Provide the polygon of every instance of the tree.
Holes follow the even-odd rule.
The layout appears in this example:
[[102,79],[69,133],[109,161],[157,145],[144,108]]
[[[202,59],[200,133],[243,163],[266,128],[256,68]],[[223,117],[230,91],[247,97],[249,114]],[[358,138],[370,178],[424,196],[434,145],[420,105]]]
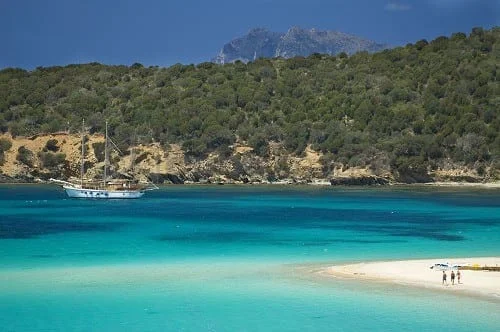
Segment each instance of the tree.
[[256,134],[250,138],[248,143],[254,150],[255,154],[259,156],[264,157],[268,156],[269,152],[269,147],[267,139],[264,133],[258,133]]

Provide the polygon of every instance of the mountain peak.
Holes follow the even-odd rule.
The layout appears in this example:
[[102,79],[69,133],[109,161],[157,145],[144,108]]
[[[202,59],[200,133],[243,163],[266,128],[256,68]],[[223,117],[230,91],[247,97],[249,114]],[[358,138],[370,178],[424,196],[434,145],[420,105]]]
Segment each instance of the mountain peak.
[[211,61],[222,64],[240,60],[244,62],[252,61],[261,57],[273,57],[278,44],[282,35],[281,33],[272,32],[264,28],[252,28],[245,36],[237,38],[224,45],[218,55]]
[[248,35],[257,35],[269,32],[269,30],[263,27],[257,27],[249,30]]
[[343,52],[351,54],[361,51],[375,52],[387,48],[387,45],[379,44],[373,41],[344,33],[336,31],[321,31],[314,28],[308,30],[297,26],[291,26],[286,33],[277,32],[273,32],[261,27],[253,28],[244,36],[235,39],[224,45],[220,52],[212,61],[220,64],[232,62],[239,60],[245,62],[252,61],[258,58],[263,57],[269,58],[274,57],[281,57],[288,58],[296,56],[307,56],[314,53],[318,53],[334,55]]
[[297,33],[307,31],[299,26],[291,26],[293,27],[289,28],[288,33]]

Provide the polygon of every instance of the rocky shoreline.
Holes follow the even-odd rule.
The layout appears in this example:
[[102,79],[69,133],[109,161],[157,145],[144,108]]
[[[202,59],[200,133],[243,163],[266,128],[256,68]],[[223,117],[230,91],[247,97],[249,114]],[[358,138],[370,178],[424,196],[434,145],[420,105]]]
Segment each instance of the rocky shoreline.
[[[481,188],[500,188],[500,181],[488,182],[480,182],[476,181],[470,182],[448,181],[436,181],[420,183],[409,183],[392,181],[385,178],[372,176],[352,177],[337,177],[329,179],[300,180],[292,179],[286,179],[274,181],[236,181],[232,180],[226,181],[220,179],[216,180],[210,179],[201,179],[198,181],[183,180],[174,174],[157,174],[153,173],[149,176],[152,182],[159,185],[282,185],[286,186],[291,185],[332,186],[345,187],[372,187],[395,186],[408,186],[447,187],[463,187],[470,188],[474,187]],[[0,184],[39,184],[50,183],[50,181],[43,179],[30,176],[12,177],[0,173]]]
[[[350,167],[334,160],[325,165],[322,154],[307,146],[302,156],[291,155],[277,143],[272,143],[269,155],[264,157],[256,155],[251,147],[241,144],[235,144],[229,153],[223,155],[215,152],[201,158],[194,158],[184,152],[181,146],[174,144],[162,147],[157,143],[130,147],[127,154],[121,155],[115,153],[111,155],[111,170],[118,177],[133,178],[158,184],[251,184],[359,186],[381,186],[405,184],[495,186],[498,180],[498,171],[488,170],[481,176],[474,170],[450,162],[442,165],[437,170],[421,173],[398,174],[387,165],[380,165],[376,170],[369,167]],[[4,151],[0,165],[0,183],[45,183],[51,178],[66,180],[79,177],[81,160],[81,137],[64,133],[19,137],[3,136],[11,143],[11,147]],[[87,136],[84,177],[88,179],[102,178],[104,158],[99,147],[103,145],[104,136],[95,134]]]

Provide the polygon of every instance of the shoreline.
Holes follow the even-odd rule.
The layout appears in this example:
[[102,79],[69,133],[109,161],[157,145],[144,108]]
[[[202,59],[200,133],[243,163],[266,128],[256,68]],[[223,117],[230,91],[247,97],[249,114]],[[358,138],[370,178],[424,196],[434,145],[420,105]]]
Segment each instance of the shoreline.
[[447,263],[485,266],[500,266],[500,257],[467,257],[465,258],[445,258],[410,260],[364,262],[331,266],[321,269],[319,273],[329,278],[348,279],[369,283],[376,282],[416,288],[423,288],[429,290],[435,290],[452,295],[480,297],[500,302],[500,272],[465,270],[461,270],[461,283],[456,279],[453,285],[450,276],[451,270],[446,271],[447,277],[447,284],[442,283],[442,270],[430,269],[435,263]]
[[[189,186],[193,185],[198,186],[225,185],[229,186],[233,185],[242,186],[257,186],[261,185],[284,186],[301,186],[324,187],[337,187],[360,188],[369,187],[367,188],[388,187],[420,187],[455,188],[500,189],[500,181],[490,182],[480,182],[476,183],[472,182],[438,182],[416,183],[404,183],[396,182],[385,184],[375,184],[339,185],[335,185],[325,182],[314,181],[310,182],[294,182],[278,181],[276,182],[260,182],[238,183],[217,183],[193,182],[177,184],[171,183],[160,183],[156,185],[167,186],[171,185],[180,186],[184,185]],[[49,181],[41,181],[26,182],[22,181],[16,182],[4,181],[6,182],[0,181],[0,185],[36,185],[53,184]]]
[[477,183],[471,182],[434,182],[428,183],[414,184],[417,185],[433,187],[463,187],[472,188],[476,187],[481,188],[500,188],[500,182],[496,181],[494,182]]

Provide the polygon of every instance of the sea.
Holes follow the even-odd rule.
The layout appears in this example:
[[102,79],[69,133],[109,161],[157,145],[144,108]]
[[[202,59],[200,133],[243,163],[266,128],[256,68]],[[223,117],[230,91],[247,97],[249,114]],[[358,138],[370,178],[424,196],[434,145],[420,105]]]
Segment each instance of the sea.
[[[136,200],[91,200],[67,198],[60,187],[48,185],[0,185],[0,331],[497,331],[500,324],[500,299],[462,296],[447,292],[332,277],[319,272],[329,266],[344,263],[410,259],[500,256],[500,189],[453,188],[406,186],[342,188],[338,187],[250,185],[188,186],[165,186]],[[436,283],[442,283],[437,272]]]

